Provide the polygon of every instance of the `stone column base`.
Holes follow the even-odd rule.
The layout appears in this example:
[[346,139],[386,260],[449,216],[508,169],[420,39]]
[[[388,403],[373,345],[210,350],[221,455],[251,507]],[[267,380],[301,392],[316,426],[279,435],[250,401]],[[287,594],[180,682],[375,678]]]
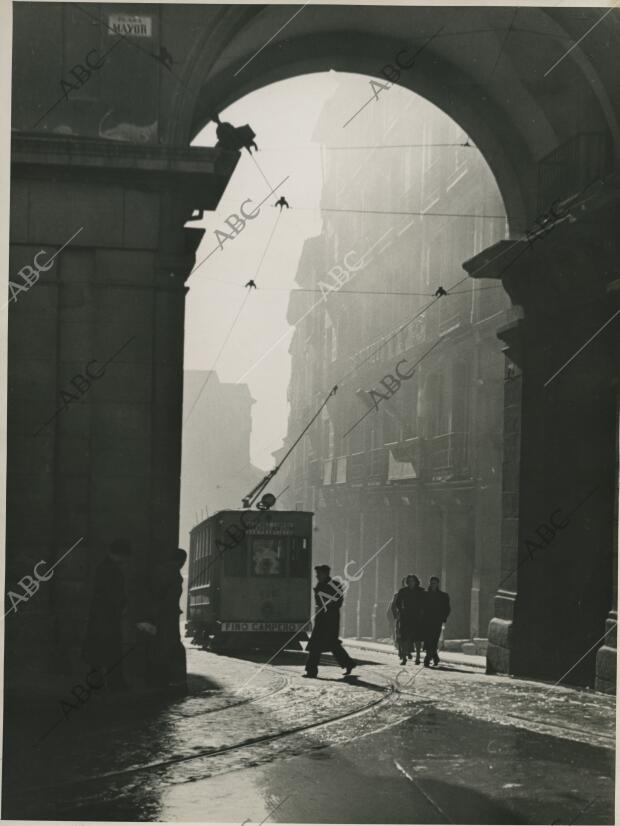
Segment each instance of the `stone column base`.
[[514,670],[512,660],[512,631],[515,594],[499,591],[495,598],[495,615],[489,623],[487,648],[486,652],[487,664],[486,673],[511,674]]
[[612,611],[606,621],[606,631],[605,644],[597,651],[596,662],[595,690],[611,694],[616,694],[616,669],[617,647],[617,613]]
[[507,674],[511,673],[511,643],[512,621],[497,618],[493,618],[489,623],[488,640],[486,655],[487,662],[486,673],[491,674]]

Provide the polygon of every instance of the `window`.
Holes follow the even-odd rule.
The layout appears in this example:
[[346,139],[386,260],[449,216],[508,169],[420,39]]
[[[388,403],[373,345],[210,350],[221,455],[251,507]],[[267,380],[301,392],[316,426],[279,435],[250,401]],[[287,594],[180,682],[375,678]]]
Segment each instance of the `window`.
[[225,562],[225,574],[228,576],[242,577],[246,575],[246,561],[247,557],[245,540],[231,547],[232,541],[228,537],[224,537],[222,542],[230,546],[225,550],[221,549]]
[[309,572],[309,566],[310,562],[308,550],[308,543],[306,538],[293,537],[290,552],[290,562],[289,577],[307,577]]
[[286,540],[281,537],[276,538],[260,537],[255,537],[251,539],[251,571],[253,576],[285,576],[285,560]]
[[337,356],[337,343],[336,328],[333,324],[330,317],[326,314],[325,319],[325,346],[327,357],[331,359],[332,362],[336,360]]

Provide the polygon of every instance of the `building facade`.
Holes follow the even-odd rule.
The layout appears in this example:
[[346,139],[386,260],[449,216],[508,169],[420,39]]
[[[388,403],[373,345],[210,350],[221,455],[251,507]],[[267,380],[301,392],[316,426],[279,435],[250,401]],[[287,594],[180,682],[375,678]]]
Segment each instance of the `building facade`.
[[[185,370],[183,388],[183,422],[179,540],[180,546],[189,551],[190,540],[189,531],[203,519],[223,509],[240,507],[242,498],[264,474],[250,462],[250,438],[252,427],[251,413],[254,402],[247,385],[221,382],[215,371]],[[187,582],[185,578],[181,603],[184,611]],[[222,439],[221,422],[226,422],[227,438]]]
[[[323,232],[306,242],[296,277],[302,291],[291,296],[289,323],[299,318],[291,344],[292,370],[288,445],[292,443],[334,384],[339,389],[290,459],[288,505],[316,511],[315,560],[328,562],[335,573],[365,569],[349,590],[344,609],[344,634],[382,639],[389,636],[388,607],[403,576],[413,571],[425,582],[435,573],[451,596],[453,610],[446,630],[447,638],[468,640],[485,637],[499,580],[504,360],[495,331],[506,320],[507,298],[497,283],[468,280],[460,263],[505,235],[502,203],[490,171],[462,131],[436,108],[399,90],[382,95],[370,122],[346,135],[351,143],[395,148],[364,149],[324,147]],[[326,105],[315,139],[329,133],[334,114],[349,106],[343,86]],[[352,211],[331,213],[334,204]]]
[[[265,473],[251,464],[250,457],[251,411],[254,403],[247,385],[221,382],[215,372],[199,370],[185,370],[183,396],[184,421],[181,472],[181,495],[179,540],[183,547],[189,547],[189,531],[203,519],[222,509],[240,507],[242,498]],[[226,422],[227,438],[223,440],[221,430],[222,422]]]

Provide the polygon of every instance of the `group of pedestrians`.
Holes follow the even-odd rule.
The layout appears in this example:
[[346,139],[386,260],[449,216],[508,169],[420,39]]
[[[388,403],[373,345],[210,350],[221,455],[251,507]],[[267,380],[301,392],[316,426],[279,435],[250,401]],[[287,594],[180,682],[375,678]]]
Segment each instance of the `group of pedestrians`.
[[[422,589],[418,576],[411,574],[403,579],[401,589],[395,594],[390,606],[390,616],[394,621],[394,639],[403,666],[416,651],[416,664],[420,664],[422,646],[425,651],[424,666],[429,667],[432,661],[435,665],[439,665],[438,646],[442,628],[450,613],[449,595],[439,589],[439,577],[431,576],[427,590]],[[345,671],[345,676],[349,676],[357,664],[344,648],[339,638],[340,612],[343,602],[344,589],[339,580],[331,577],[330,566],[319,565],[315,567],[317,583],[314,589],[315,611],[313,618],[313,628],[307,648],[308,655],[304,677],[317,678],[321,653],[329,651]]]
[[416,664],[420,664],[420,657],[423,646],[425,651],[424,666],[429,667],[432,661],[435,665],[439,665],[438,646],[442,628],[450,613],[450,603],[448,594],[439,588],[439,577],[431,576],[427,590],[421,587],[420,580],[416,575],[410,574],[402,580],[402,588],[394,595],[390,608],[390,617],[394,625],[394,642],[401,660],[401,665],[406,665],[408,659],[412,659],[414,649],[416,654]]

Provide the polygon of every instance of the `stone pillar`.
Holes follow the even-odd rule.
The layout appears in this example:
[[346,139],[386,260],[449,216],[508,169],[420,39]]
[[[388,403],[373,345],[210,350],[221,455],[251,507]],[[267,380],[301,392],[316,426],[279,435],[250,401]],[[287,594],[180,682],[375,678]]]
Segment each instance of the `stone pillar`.
[[[612,577],[613,594],[611,609],[606,621],[603,645],[598,649],[596,659],[596,675],[595,688],[606,693],[616,693],[617,631],[617,569],[618,541],[620,534],[620,476],[617,465],[616,482],[616,530],[614,540]],[[620,404],[618,404],[617,434],[616,457],[620,460]],[[608,289],[609,293],[618,295],[620,288],[620,278],[610,284]],[[616,335],[616,362],[618,371],[620,375],[620,336]]]
[[616,455],[619,315],[610,321],[619,307],[608,288],[620,254],[617,232],[619,189],[608,181],[584,209],[562,222],[528,248],[526,242],[501,242],[463,265],[479,278],[500,277],[513,303],[513,321],[499,331],[509,361],[505,389],[505,449],[501,579],[495,601],[495,615],[489,626],[488,670],[594,686],[596,649],[600,647],[613,591],[617,485]]
[[[91,577],[108,543],[119,536],[130,540],[133,550],[130,571],[127,641],[131,645],[138,615],[149,611],[149,581],[158,562],[178,545],[185,282],[203,231],[183,228],[194,208],[214,209],[230,177],[238,156],[209,149],[171,149],[81,138],[13,135],[10,281],[21,281],[17,273],[42,248],[41,263],[65,246],[39,280],[9,305],[9,334],[7,586],[31,571],[33,562],[44,558],[50,566],[79,541],[29,603],[7,621],[5,685],[10,692],[41,685],[53,693],[66,688],[68,675],[81,676],[85,668],[80,651],[89,606]],[[144,682],[142,659],[127,658],[126,676],[137,686]]]

